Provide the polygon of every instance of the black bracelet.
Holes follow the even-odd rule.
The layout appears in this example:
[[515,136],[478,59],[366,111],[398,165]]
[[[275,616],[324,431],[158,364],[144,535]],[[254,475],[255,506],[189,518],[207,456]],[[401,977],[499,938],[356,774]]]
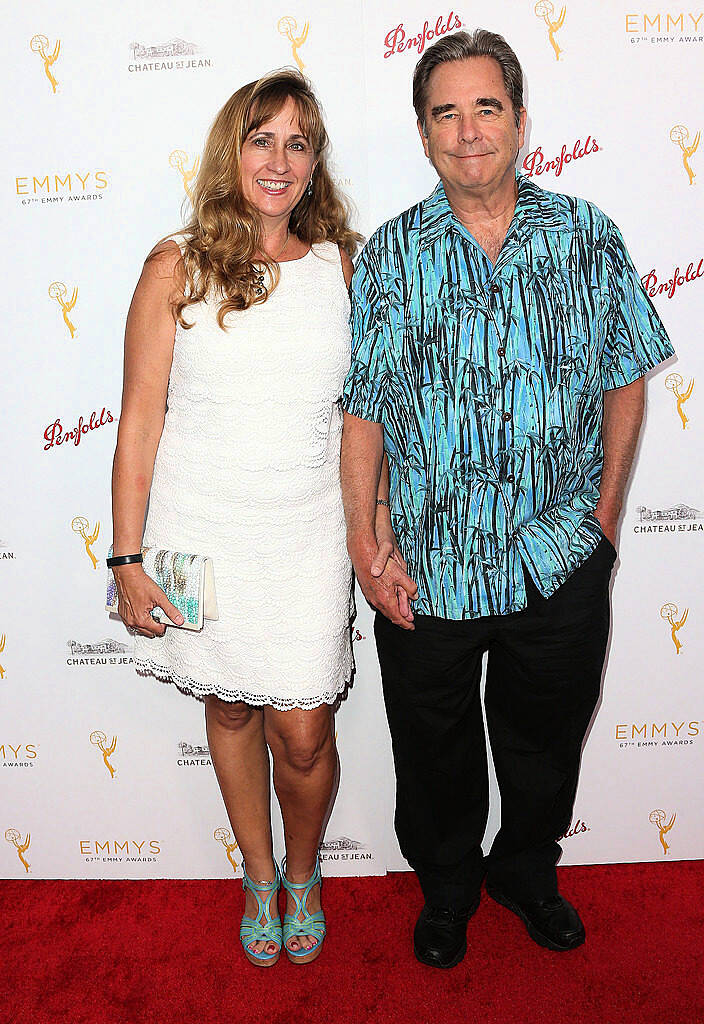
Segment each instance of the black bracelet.
[[376,505],[379,506],[383,506],[389,509],[390,509],[390,505],[389,501],[382,499],[377,499],[376,501]]
[[142,563],[143,557],[141,553],[128,555],[116,556],[107,559],[107,564],[108,568],[134,563]]

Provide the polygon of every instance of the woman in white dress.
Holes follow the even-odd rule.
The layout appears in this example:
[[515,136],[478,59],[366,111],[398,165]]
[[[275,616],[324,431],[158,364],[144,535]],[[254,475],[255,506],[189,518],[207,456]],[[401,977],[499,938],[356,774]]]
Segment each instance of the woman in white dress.
[[[305,78],[292,70],[271,74],[238,90],[220,111],[209,134],[193,196],[193,216],[184,233],[157,245],[146,261],[130,310],[126,328],[124,394],[113,473],[114,567],[122,619],[135,632],[137,670],[171,682],[205,701],[209,748],[231,824],[244,858],[246,902],[240,938],[248,959],[262,966],[274,965],[282,948],[294,962],[307,963],[319,955],[325,932],[317,854],[338,771],[331,708],[349,682],[353,667],[351,648],[352,583],[339,478],[342,385],[349,365],[348,288],[357,240],[326,166],[327,137],[318,105]],[[150,613],[158,605],[177,623],[184,621],[133,556],[143,545],[209,556],[213,561],[219,617],[195,633],[158,624]],[[281,874],[273,859],[270,819],[269,750],[285,828],[286,864]],[[276,901],[280,882],[288,892],[283,934]]]

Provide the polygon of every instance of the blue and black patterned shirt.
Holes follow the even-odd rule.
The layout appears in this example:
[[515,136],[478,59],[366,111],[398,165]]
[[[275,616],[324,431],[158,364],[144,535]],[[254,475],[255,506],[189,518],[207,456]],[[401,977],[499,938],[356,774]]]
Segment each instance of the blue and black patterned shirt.
[[603,461],[601,433],[603,391],[631,383],[673,353],[667,334],[643,288],[617,228],[600,210],[586,201],[547,192],[528,179],[519,177],[516,211],[495,266],[453,213],[440,183],[432,195],[379,228],[363,250],[352,281],[352,360],[342,403],[351,415],[382,423],[390,468],[392,520],[400,548],[418,585],[417,612],[455,619],[510,613],[526,606],[523,564],[545,597],[553,593],[590,554],[603,535],[594,515]]

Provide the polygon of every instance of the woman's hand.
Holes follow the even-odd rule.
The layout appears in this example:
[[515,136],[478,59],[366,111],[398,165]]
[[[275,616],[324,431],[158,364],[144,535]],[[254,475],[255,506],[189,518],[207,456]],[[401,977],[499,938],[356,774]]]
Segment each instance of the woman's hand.
[[116,580],[118,595],[118,613],[129,630],[149,638],[164,635],[166,626],[152,618],[151,612],[158,605],[175,625],[183,625],[184,618],[162,590],[144,571],[140,563],[117,566],[112,570]]

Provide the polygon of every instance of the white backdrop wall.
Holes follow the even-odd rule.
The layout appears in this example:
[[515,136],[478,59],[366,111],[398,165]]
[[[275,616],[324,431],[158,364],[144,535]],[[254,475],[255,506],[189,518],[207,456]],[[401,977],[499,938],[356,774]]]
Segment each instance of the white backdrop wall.
[[[521,164],[548,188],[589,197],[618,222],[674,341],[678,357],[650,378],[646,422],[624,513],[613,599],[614,624],[602,703],[585,749],[582,776],[563,864],[701,857],[704,849],[700,788],[704,758],[704,713],[701,700],[704,517],[701,337],[704,255],[701,232],[704,147],[696,148],[703,127],[704,7],[628,0],[547,2],[496,0],[490,18],[475,4],[451,10],[429,0],[288,3],[265,14],[240,1],[138,3],[134,0],[96,9],[37,1],[17,9],[5,31],[3,209],[6,294],[3,337],[3,463],[0,530],[0,874],[7,877],[220,877],[242,870],[208,758],[201,705],[172,687],[134,675],[129,634],[103,612],[106,551],[111,539],[109,477],[120,404],[123,323],[142,260],[155,241],[178,227],[185,190],[213,114],[239,85],[299,57],[326,109],[337,179],[356,205],[358,227],[365,234],[434,188],[435,178],[421,151],[410,100],[412,68],[433,32],[480,25],[505,33],[524,64],[530,122]],[[323,850],[325,871],[332,874],[378,873],[404,866],[393,835],[393,775],[369,610],[360,596],[356,629],[357,681],[336,719],[343,777]],[[495,792],[487,839],[497,826],[498,803]]]

